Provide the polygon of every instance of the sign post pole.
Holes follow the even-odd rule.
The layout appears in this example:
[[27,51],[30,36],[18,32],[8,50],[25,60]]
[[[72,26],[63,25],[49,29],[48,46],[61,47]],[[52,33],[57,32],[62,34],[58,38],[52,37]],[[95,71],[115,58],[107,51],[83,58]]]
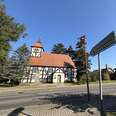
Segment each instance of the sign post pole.
[[102,80],[101,67],[100,54],[99,52],[98,57],[98,62],[99,76],[99,88],[100,94],[99,92],[100,96],[100,102],[101,112],[101,116],[104,116],[104,112],[103,103],[103,91],[102,84]]
[[92,56],[98,55],[98,62],[99,76],[99,85],[100,99],[101,112],[101,116],[104,116],[103,99],[103,95],[102,91],[103,93],[102,88],[102,78],[101,69],[100,54],[102,52],[116,44],[116,33],[113,31],[106,36],[106,37],[93,47],[90,53],[91,57]]

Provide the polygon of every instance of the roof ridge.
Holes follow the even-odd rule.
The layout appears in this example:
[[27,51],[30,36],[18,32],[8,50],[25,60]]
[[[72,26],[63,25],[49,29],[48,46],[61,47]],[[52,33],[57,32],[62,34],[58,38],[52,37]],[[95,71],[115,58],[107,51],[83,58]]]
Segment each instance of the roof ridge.
[[60,54],[48,52],[42,52],[44,53],[54,55],[58,55],[67,56],[71,57],[67,54]]

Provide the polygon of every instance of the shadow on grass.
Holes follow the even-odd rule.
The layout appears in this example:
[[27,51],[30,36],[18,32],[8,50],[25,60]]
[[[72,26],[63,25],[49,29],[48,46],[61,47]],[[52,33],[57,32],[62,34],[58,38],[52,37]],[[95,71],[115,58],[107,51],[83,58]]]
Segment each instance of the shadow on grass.
[[[71,94],[67,94],[63,93],[65,94],[54,94],[54,96],[49,96],[45,98],[43,98],[41,99],[45,102],[46,100],[46,103],[52,103],[57,105],[51,108],[52,109],[58,109],[62,107],[63,108],[67,108],[71,110],[76,113],[77,112],[84,112],[88,110],[88,109],[95,108],[99,111],[100,111],[100,105],[99,96],[94,94],[91,94],[91,98],[90,102],[87,101],[87,97],[86,94],[77,94],[79,95]],[[104,108],[104,116],[108,115],[107,114],[107,113],[116,112],[116,96],[110,95],[104,95],[104,102],[103,100]]]
[[27,114],[21,111],[25,110],[24,109],[23,107],[20,107],[16,109],[9,113],[7,116],[19,116],[17,115],[22,114],[24,116],[32,116],[28,114]]

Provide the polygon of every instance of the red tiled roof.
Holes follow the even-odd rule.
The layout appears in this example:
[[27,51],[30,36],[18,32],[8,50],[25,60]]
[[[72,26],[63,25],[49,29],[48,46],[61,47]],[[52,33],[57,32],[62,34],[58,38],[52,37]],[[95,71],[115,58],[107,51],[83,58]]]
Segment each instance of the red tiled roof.
[[28,64],[32,66],[44,66],[59,67],[75,67],[75,66],[72,60],[68,55],[58,54],[49,53],[43,52],[41,56],[42,57],[37,57],[31,56],[29,60]]

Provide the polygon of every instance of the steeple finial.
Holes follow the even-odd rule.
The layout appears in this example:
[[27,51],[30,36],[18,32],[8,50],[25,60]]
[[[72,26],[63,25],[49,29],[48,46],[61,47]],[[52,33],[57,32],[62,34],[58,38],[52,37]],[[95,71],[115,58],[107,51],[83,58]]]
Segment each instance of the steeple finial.
[[38,38],[37,42],[41,44],[42,43],[40,38],[39,40]]
[[36,41],[36,43],[31,47],[35,47],[40,48],[42,47],[42,43],[41,43],[40,39]]

